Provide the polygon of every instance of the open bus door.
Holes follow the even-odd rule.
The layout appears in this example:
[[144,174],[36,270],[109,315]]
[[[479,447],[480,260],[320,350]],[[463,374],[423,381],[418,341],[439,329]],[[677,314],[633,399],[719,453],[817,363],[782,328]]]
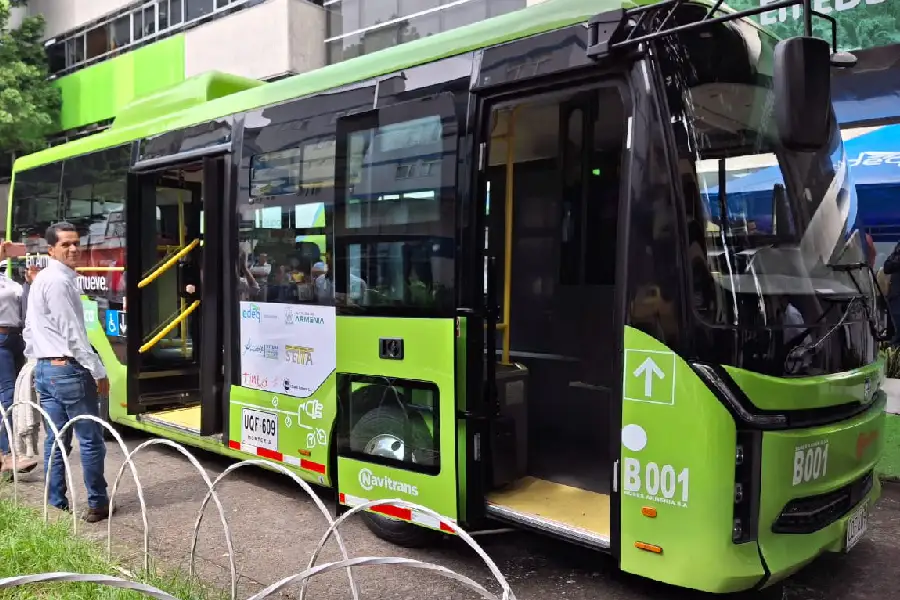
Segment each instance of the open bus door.
[[150,423],[201,435],[213,435],[222,431],[223,319],[221,285],[223,273],[221,258],[225,252],[221,224],[227,158],[219,156],[186,162],[157,164],[150,161],[147,170],[140,170],[140,161],[130,176],[127,224],[127,292],[128,412]]
[[[486,50],[478,87],[478,166],[472,213],[482,254],[472,267],[484,273],[484,394],[466,399],[467,512],[473,522],[480,515],[616,553],[619,498],[616,475],[619,453],[624,279],[619,271],[623,207],[627,206],[631,104],[627,72],[591,67],[563,82],[522,68],[510,70],[508,65],[550,46],[561,50],[546,62],[567,69],[584,41],[579,27]],[[479,370],[470,357],[470,370]]]

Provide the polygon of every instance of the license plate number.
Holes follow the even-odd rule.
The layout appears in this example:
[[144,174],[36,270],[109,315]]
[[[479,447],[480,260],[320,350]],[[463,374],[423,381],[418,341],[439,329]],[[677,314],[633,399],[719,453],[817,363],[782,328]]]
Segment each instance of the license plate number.
[[865,503],[853,512],[847,522],[845,551],[850,551],[863,537],[867,528],[868,514],[867,505]]
[[248,408],[242,408],[242,421],[241,444],[263,448],[278,452],[278,419],[276,414]]

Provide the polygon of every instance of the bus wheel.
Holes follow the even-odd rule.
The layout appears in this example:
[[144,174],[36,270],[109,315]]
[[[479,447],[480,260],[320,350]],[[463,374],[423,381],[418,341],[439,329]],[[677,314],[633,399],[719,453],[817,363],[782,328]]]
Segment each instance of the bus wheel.
[[[397,406],[383,406],[374,409],[363,415],[352,429],[350,436],[351,448],[355,451],[370,455],[403,460],[406,443],[410,442],[414,449],[431,447],[432,443],[430,432],[418,413],[412,411],[407,415]],[[369,512],[364,512],[360,515],[368,529],[381,539],[402,547],[413,548],[427,546],[436,539],[436,533],[429,529]],[[410,440],[404,440],[407,418],[410,422]],[[419,462],[413,449],[412,462]]]

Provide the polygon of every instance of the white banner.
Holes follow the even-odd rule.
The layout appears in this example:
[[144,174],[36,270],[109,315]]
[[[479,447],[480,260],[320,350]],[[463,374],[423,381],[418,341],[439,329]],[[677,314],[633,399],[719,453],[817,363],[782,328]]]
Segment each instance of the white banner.
[[325,306],[267,303],[240,302],[240,325],[242,386],[303,398],[311,396],[326,380],[336,368],[336,313],[334,307]]

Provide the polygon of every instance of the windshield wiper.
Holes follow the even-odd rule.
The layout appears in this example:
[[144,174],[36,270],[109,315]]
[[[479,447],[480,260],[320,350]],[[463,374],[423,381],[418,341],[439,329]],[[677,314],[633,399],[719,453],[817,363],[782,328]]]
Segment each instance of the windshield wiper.
[[[877,277],[871,265],[867,262],[857,262],[859,263],[835,264],[828,264],[833,270],[847,273],[862,298],[867,297],[860,284],[853,275],[853,271],[864,269],[869,273],[871,282],[876,293],[885,304],[886,300],[877,281]],[[863,302],[864,310],[871,327],[873,333],[877,340],[882,341],[887,340],[887,330],[880,331],[877,323],[878,319],[877,315],[872,312],[871,308],[867,302]]]
[[[801,343],[790,350],[785,358],[784,367],[789,373],[794,371],[789,365],[792,361],[798,361],[805,355],[814,350],[819,346],[836,331],[844,325],[846,320],[855,304],[862,300],[863,296],[858,296],[850,299],[843,313],[837,323],[823,335],[814,343],[809,345]],[[791,340],[788,344],[794,344],[798,339],[802,342],[809,335],[817,325],[814,324],[806,329]],[[830,311],[831,307],[820,316],[817,323]],[[869,313],[865,302],[862,302],[868,318]]]

